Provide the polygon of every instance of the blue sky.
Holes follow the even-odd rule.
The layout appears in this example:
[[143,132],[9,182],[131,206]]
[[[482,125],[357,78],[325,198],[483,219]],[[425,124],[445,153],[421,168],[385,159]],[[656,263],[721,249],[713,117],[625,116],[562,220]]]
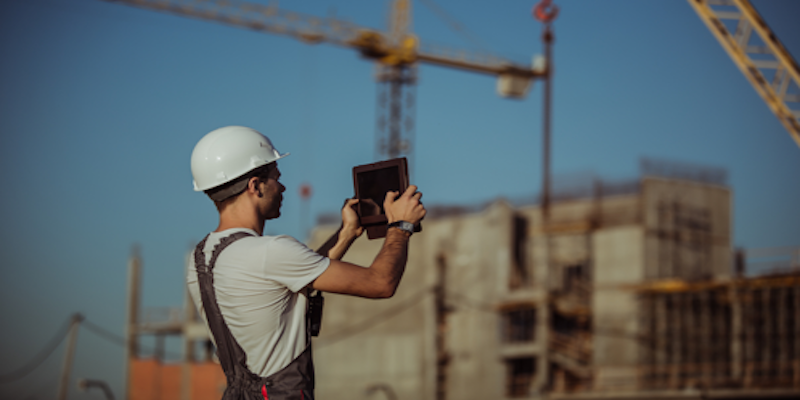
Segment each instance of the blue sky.
[[[177,306],[183,302],[182,263],[189,246],[215,227],[216,216],[210,200],[192,191],[189,157],[195,142],[210,130],[230,124],[250,125],[268,135],[280,151],[293,153],[280,163],[287,190],[282,219],[269,223],[265,231],[304,237],[303,222],[337,210],[352,193],[351,167],[374,161],[375,96],[374,65],[351,50],[327,45],[310,46],[291,39],[94,0],[7,0],[0,3],[0,184],[3,188],[0,300],[4,328],[0,332],[0,375],[14,371],[32,359],[72,313],[81,312],[92,322],[122,336],[127,262],[132,246],[139,243],[144,261],[143,300],[144,306]],[[556,176],[589,173],[608,179],[637,178],[640,157],[675,160],[725,168],[734,194],[734,243],[747,248],[800,245],[800,184],[800,150],[685,1],[594,1],[556,0],[562,11],[555,22],[553,134],[553,170]],[[541,186],[541,84],[522,101],[498,98],[492,77],[422,65],[417,92],[414,179],[424,193],[426,204],[476,204],[500,197],[516,199],[534,196]],[[534,0],[435,1],[493,52],[524,61],[541,52],[540,24],[529,15]],[[123,348],[81,329],[73,376],[108,380],[118,397],[122,396]],[[363,26],[385,29],[388,3],[381,0],[281,1],[280,7],[319,16],[333,15]],[[1,398],[42,399],[55,396],[63,346],[28,377],[0,385]],[[786,0],[752,2],[795,57],[800,53],[800,2]],[[423,41],[480,51],[453,31],[421,1],[414,5],[414,30]],[[313,185],[309,217],[305,218],[298,191],[304,181]],[[92,398],[99,394],[73,392],[70,398]]]

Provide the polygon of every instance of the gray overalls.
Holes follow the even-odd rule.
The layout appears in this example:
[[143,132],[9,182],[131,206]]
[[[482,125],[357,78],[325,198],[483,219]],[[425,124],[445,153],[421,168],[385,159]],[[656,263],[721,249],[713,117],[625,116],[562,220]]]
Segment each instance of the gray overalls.
[[308,338],[309,345],[301,354],[283,369],[267,377],[261,377],[248,370],[246,362],[246,355],[231,333],[223,318],[217,302],[214,288],[212,271],[219,255],[227,246],[239,239],[253,234],[238,232],[224,238],[214,248],[210,262],[206,264],[203,250],[208,237],[204,238],[196,247],[194,257],[203,308],[217,348],[217,354],[227,380],[227,385],[222,400],[314,400],[314,371],[311,348],[310,334]]

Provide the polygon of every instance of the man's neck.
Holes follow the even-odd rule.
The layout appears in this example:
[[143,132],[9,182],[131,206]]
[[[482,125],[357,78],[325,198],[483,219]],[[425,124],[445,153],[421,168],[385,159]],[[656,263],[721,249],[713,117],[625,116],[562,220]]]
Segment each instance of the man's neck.
[[263,223],[259,226],[248,225],[244,224],[226,224],[221,221],[217,228],[214,232],[220,232],[231,229],[243,228],[244,229],[249,229],[256,232],[260,237],[263,233]]
[[254,231],[260,236],[263,234],[264,224],[265,220],[258,215],[253,209],[244,207],[239,207],[235,204],[232,204],[221,212],[218,226],[215,232],[219,232],[230,229],[241,228],[250,229]]

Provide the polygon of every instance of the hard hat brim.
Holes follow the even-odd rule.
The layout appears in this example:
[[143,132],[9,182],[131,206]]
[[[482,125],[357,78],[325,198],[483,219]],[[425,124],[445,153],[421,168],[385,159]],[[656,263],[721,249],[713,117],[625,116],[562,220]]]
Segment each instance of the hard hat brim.
[[[228,180],[228,182],[235,180],[245,175],[253,170],[262,166],[277,162],[277,161],[290,155],[288,152],[280,155],[272,161],[255,166],[249,170],[245,171],[245,172],[234,177]],[[197,182],[193,180],[194,191],[199,192],[205,192],[221,186],[224,186],[227,182],[217,185],[209,187],[198,187]]]

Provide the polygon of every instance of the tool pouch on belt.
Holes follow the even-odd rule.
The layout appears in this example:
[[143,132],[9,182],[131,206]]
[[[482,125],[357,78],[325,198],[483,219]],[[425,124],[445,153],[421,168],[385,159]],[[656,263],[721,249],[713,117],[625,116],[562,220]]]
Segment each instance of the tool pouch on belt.
[[231,333],[223,318],[217,302],[213,284],[213,268],[220,253],[229,245],[239,239],[252,235],[245,232],[237,232],[222,239],[214,248],[210,261],[206,264],[203,250],[208,237],[204,238],[195,248],[194,257],[203,308],[217,348],[217,354],[227,380],[227,387],[223,395],[223,400],[314,400],[314,370],[310,342],[304,352],[283,369],[267,377],[261,377],[253,373],[247,368],[246,355]]
[[307,318],[308,328],[310,335],[315,337],[318,336],[321,328],[322,313],[324,304],[324,299],[320,291],[316,291],[315,294],[308,297],[309,304],[307,314]]

